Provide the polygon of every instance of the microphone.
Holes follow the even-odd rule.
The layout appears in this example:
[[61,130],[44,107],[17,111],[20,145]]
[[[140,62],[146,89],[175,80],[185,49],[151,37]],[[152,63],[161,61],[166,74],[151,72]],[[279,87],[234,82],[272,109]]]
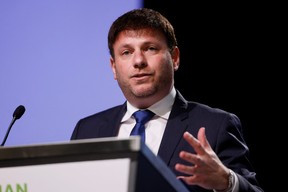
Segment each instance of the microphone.
[[13,118],[9,126],[3,141],[1,145],[1,146],[5,146],[4,145],[6,141],[10,131],[12,127],[16,120],[21,118],[25,111],[25,107],[23,105],[19,105],[15,110],[13,114]]

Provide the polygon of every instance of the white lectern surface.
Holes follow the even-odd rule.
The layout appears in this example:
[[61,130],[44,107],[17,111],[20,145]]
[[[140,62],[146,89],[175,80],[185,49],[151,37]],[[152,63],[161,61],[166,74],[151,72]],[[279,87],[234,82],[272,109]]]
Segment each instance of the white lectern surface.
[[19,192],[61,192],[59,191],[68,192],[96,191],[111,192],[128,192],[128,187],[130,164],[129,158],[124,158],[120,159],[75,162],[38,165],[34,165],[17,167],[0,168],[0,191]]

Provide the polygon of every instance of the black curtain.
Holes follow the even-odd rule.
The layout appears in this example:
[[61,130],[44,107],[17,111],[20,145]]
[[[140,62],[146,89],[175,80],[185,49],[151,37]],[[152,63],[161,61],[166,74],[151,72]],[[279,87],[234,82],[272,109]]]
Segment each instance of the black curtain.
[[269,123],[270,114],[267,114],[267,105],[269,90],[268,86],[270,80],[267,76],[265,63],[268,58],[265,54],[265,44],[262,25],[264,21],[257,5],[250,3],[235,2],[226,4],[214,3],[199,3],[182,1],[156,0],[143,0],[143,7],[152,8],[158,11],[168,18],[174,26],[180,50],[180,67],[175,76],[175,86],[183,94],[186,99],[199,102],[234,113],[241,119],[244,131],[244,135],[251,152],[251,157],[252,163],[257,173],[257,177],[264,190],[270,191],[269,186],[272,192],[271,179],[266,176],[273,172],[274,166],[267,166],[264,162],[273,163],[271,155],[267,155],[267,146],[268,135],[267,131],[272,124]]

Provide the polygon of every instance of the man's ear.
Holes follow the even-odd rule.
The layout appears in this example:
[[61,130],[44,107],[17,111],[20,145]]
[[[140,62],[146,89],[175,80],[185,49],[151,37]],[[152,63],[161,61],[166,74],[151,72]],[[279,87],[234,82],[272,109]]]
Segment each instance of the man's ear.
[[115,81],[117,79],[117,75],[116,70],[115,61],[111,56],[110,59],[110,66],[112,70]]
[[176,45],[173,49],[171,56],[172,56],[173,64],[174,71],[177,71],[179,67],[180,63],[180,51],[178,47]]

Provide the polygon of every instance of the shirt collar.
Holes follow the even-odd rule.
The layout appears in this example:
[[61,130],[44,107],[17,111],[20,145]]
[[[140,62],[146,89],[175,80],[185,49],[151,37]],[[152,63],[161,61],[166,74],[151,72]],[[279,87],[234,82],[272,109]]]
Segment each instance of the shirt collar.
[[[169,116],[176,96],[176,91],[174,86],[169,93],[162,99],[151,106],[148,109],[155,113],[156,115],[161,117],[167,120]],[[129,103],[129,101],[127,101],[127,111],[123,118],[121,122],[123,122],[129,119],[135,111],[140,110]]]

